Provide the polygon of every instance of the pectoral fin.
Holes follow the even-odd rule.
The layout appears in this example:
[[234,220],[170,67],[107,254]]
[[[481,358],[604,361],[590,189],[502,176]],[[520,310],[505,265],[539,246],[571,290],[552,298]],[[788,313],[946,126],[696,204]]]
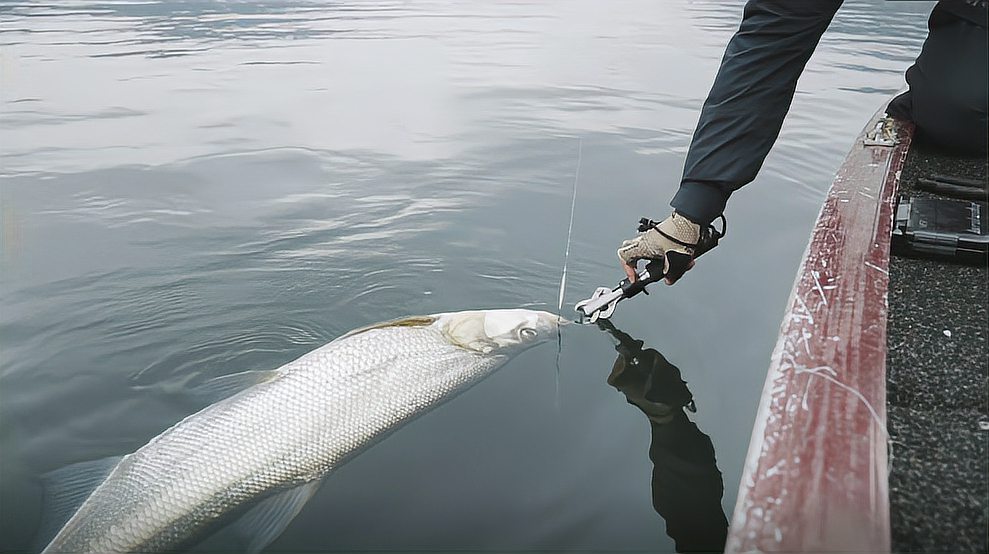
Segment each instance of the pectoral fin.
[[236,537],[236,541],[247,552],[255,554],[261,551],[278,537],[288,526],[320,487],[322,481],[316,480],[298,487],[281,492],[262,501],[247,512],[244,516],[229,527],[229,531]]

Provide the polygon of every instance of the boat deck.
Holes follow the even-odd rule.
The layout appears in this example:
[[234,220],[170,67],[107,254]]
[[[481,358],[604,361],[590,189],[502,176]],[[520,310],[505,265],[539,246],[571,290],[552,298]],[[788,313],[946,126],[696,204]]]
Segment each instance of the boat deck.
[[882,118],[881,111],[874,116],[856,140],[832,183],[797,275],[768,372],[753,431],[725,552],[777,551],[828,552],[989,552],[989,289],[989,270],[983,260],[980,266],[889,256],[896,192],[927,196],[915,189],[919,179],[942,175],[987,181],[987,157],[950,156],[926,144],[910,123]]
[[[890,259],[889,314],[887,333],[887,374],[888,426],[891,437],[889,490],[892,550],[896,552],[988,552],[989,516],[989,431],[983,428],[989,424],[989,269],[929,260],[894,257]],[[987,180],[986,157],[951,157],[916,139],[911,149],[900,180],[900,193],[931,196],[914,188],[918,178],[939,174]]]

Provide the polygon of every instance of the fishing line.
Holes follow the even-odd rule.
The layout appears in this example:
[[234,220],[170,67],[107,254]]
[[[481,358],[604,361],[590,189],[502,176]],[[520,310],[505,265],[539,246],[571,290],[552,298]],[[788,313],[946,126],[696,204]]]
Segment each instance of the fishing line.
[[582,146],[581,137],[577,138],[578,143],[577,162],[573,184],[572,199],[565,254],[560,284],[558,306],[558,316],[562,321],[562,309],[564,298],[567,273],[567,268],[570,251],[575,210],[577,191],[582,154]]
[[562,333],[561,328],[563,321],[562,314],[562,310],[564,299],[567,274],[567,270],[571,244],[577,192],[577,188],[582,158],[582,142],[579,136],[577,138],[577,159],[572,191],[572,198],[570,215],[564,259],[559,290],[558,307],[558,325],[557,329],[558,341],[558,350],[556,360],[556,400],[557,408],[559,408],[560,394],[560,372],[561,374],[560,362],[562,351]]

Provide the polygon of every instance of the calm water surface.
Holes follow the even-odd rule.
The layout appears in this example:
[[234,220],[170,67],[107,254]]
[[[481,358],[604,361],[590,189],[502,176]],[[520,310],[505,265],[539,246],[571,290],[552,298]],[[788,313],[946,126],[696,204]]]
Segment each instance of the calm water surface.
[[[0,265],[0,550],[28,548],[41,518],[41,474],[74,462],[127,453],[203,405],[189,390],[206,378],[245,370],[275,368],[357,326],[404,315],[489,307],[555,308],[578,149],[583,146],[566,305],[620,279],[614,249],[642,216],[663,217],[675,188],[690,135],[726,43],[740,18],[741,3],[676,0],[660,2],[238,2],[175,0],[160,2],[0,2],[2,252]],[[567,328],[557,374],[555,344],[529,351],[472,390],[405,428],[334,474],[271,550],[397,549],[671,551],[674,545],[652,503],[651,422],[607,381],[617,354],[610,336],[593,327]],[[696,403],[694,443],[710,438],[723,479],[722,508],[730,514],[769,356],[796,268],[830,179],[867,117],[898,88],[925,35],[930,2],[847,2],[807,68],[780,140],[757,181],[730,203],[731,235],[679,285],[621,305],[613,323],[678,368]],[[696,461],[673,439],[654,448],[685,484],[667,505],[690,507]]]

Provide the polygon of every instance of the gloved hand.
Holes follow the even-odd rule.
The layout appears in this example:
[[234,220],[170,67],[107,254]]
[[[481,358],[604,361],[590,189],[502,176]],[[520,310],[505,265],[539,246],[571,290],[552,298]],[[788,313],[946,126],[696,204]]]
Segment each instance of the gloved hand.
[[664,259],[665,284],[672,285],[694,265],[694,253],[701,236],[701,226],[674,211],[673,214],[653,228],[649,229],[630,240],[624,241],[617,252],[626,274],[631,282],[635,282],[637,278],[635,267],[637,261],[641,259]]

